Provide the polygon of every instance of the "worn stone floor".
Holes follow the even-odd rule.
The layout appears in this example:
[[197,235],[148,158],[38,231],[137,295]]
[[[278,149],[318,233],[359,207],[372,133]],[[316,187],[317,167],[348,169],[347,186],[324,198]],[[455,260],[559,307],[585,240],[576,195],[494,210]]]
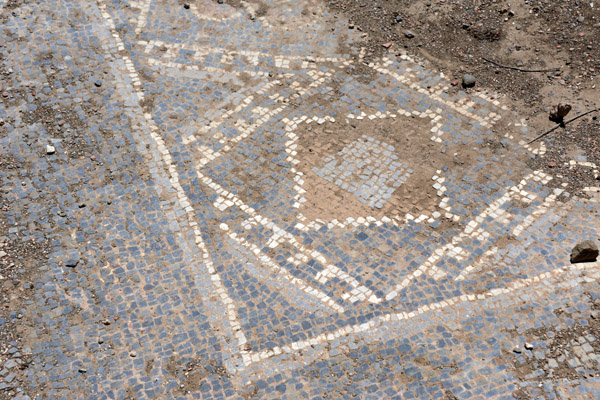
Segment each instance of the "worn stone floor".
[[[23,167],[0,175],[3,194],[10,202],[7,237],[21,241],[50,240],[48,258],[37,262],[35,280],[24,303],[23,339],[32,358],[19,385],[5,381],[11,371],[0,372],[2,388],[20,398],[59,399],[343,399],[427,399],[600,398],[600,271],[598,263],[569,264],[570,250],[578,241],[600,237],[598,189],[590,186],[586,196],[572,196],[562,177],[526,168],[526,161],[545,152],[544,141],[525,145],[536,134],[496,95],[472,90],[450,95],[446,78],[405,53],[392,51],[384,58],[368,59],[358,43],[361,34],[315,0],[247,2],[152,0],[47,0],[34,2],[0,0],[2,82],[0,142],[3,154]],[[597,170],[596,166],[576,154],[570,166]]]

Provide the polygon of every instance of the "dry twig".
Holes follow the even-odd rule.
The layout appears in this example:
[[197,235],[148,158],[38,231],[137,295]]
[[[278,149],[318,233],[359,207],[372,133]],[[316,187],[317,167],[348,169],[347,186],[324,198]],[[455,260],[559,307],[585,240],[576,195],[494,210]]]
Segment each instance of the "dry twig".
[[600,108],[596,108],[585,112],[567,121],[557,124],[556,126],[549,130],[543,133],[526,144],[530,144],[544,137],[560,127],[564,127],[565,125],[570,123],[582,117],[591,113],[600,111]]
[[482,57],[483,60],[500,67],[508,69],[515,70],[521,72],[550,72],[559,71],[560,69],[561,68],[541,69],[524,69],[516,67],[504,65],[498,63],[488,59],[484,57]]

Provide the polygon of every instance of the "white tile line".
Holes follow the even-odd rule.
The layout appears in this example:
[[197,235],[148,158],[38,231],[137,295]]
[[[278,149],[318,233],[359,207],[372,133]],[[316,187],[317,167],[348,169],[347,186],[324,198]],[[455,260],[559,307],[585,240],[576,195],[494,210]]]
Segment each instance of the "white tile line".
[[[130,6],[141,10],[136,21],[135,33],[140,34],[146,26],[152,0],[138,0],[140,1],[130,2]],[[241,17],[241,13],[237,12],[232,13],[219,18],[210,16],[201,12],[198,8],[195,3],[191,2],[189,4],[189,9],[198,20],[204,20],[212,22],[221,22]]]
[[143,30],[146,24],[147,19],[150,7],[152,0],[140,0],[136,3],[140,9],[140,13],[138,16],[135,31],[136,34],[140,34]]
[[[513,294],[522,289],[528,288],[535,284],[549,287],[553,281],[564,282],[564,276],[577,272],[581,273],[587,271],[589,276],[579,277],[569,284],[572,286],[580,282],[600,280],[600,263],[594,262],[570,265],[537,275],[533,277],[515,281],[504,288],[496,288],[482,294],[466,294],[438,302],[422,306],[412,311],[387,314],[373,319],[365,323],[344,327],[330,333],[326,333],[304,340],[294,342],[259,352],[249,353],[250,361],[245,364],[249,366],[282,354],[296,354],[307,348],[330,342],[354,334],[370,332],[383,328],[391,323],[411,320],[427,313],[446,311],[450,308],[456,308],[466,302],[472,302],[493,299],[499,296]],[[547,283],[542,281],[551,281]]]
[[[502,104],[496,99],[500,96],[505,97],[505,95],[501,95],[498,93],[488,96],[485,92],[475,91],[468,94],[472,96],[478,97],[495,106],[503,110],[503,111],[507,111],[508,107]],[[415,65],[422,65],[416,60],[405,52],[400,55],[400,59],[408,61]],[[394,63],[388,57],[384,57],[382,60],[388,64]],[[444,84],[443,89],[438,91],[438,94],[450,88]],[[440,73],[439,75],[442,79],[446,79],[445,73]],[[497,120],[499,116],[493,112],[491,116]]]
[[[543,142],[539,142],[539,147],[536,148],[534,145],[531,145],[527,143],[523,140],[519,140],[519,144],[523,146],[525,149],[533,154],[541,156],[545,154],[547,150],[545,145]],[[505,136],[511,139],[515,138],[514,137],[513,135],[507,134]]]
[[595,164],[591,162],[587,162],[572,160],[571,160],[567,163],[564,164],[570,168],[568,169],[573,169],[577,166],[584,167],[592,169],[593,174],[595,179],[598,179],[600,175],[599,174],[599,167]]
[[[531,144],[526,142],[526,141],[521,139],[518,143],[524,148],[531,153],[535,155],[541,156],[546,153],[547,149],[544,142],[540,141],[535,144]],[[514,127],[527,127],[527,123],[525,118],[521,118],[520,121],[514,123]],[[514,140],[514,135],[509,132],[505,133],[505,137],[511,139],[509,140]],[[509,122],[508,127],[509,127],[513,124]]]
[[[524,231],[529,227],[541,216],[547,213],[552,205],[564,190],[562,189],[555,189],[553,193],[546,197],[543,203],[538,206],[519,224],[513,229],[512,234],[517,239],[521,234]],[[498,252],[499,248],[494,246],[493,248],[485,252],[477,263],[468,266],[453,280],[458,281],[466,279],[471,274],[481,270],[481,265],[489,263],[491,258]]]
[[[281,83],[278,79],[265,83],[258,88],[254,95],[249,95],[242,100],[239,100],[237,107],[230,101],[226,104],[222,104],[218,106],[227,109],[229,109],[218,116],[213,118],[208,125],[203,126],[197,129],[195,133],[188,136],[183,139],[183,144],[187,144],[197,141],[198,137],[207,134],[212,130],[216,130],[212,137],[219,140],[223,139],[222,135],[216,131],[221,125],[230,120],[231,116],[244,110],[252,106],[252,101],[258,96],[265,94],[272,87]],[[240,129],[248,129],[248,127],[242,119],[236,121],[236,125],[240,122]],[[256,129],[263,124],[258,125],[252,125],[252,129]],[[221,143],[225,143],[222,140]]]
[[[181,202],[181,197],[179,196],[182,192],[185,197],[185,194],[179,185],[181,191],[177,188],[178,182],[177,172],[172,165],[169,165],[170,161],[170,155],[164,146],[164,142],[158,133],[158,128],[151,119],[151,115],[148,119],[148,114],[145,115],[149,122],[150,123],[154,124],[154,128],[150,124],[151,131],[152,136],[155,141],[160,149],[162,143],[162,147],[166,150],[166,154],[161,150],[162,155],[163,153],[163,158],[169,169],[172,178],[171,182],[178,195]],[[127,56],[123,56],[123,60],[131,78],[136,92],[138,94],[138,98],[143,99],[143,92],[139,89],[134,86],[140,86],[141,84],[138,77],[132,62]],[[480,118],[479,122],[484,126],[486,126],[487,122],[479,117],[475,116],[470,116],[464,113],[469,113],[463,109],[459,109],[455,108],[456,111],[470,117],[470,118],[475,119]],[[247,366],[249,365],[247,361],[249,357],[254,359],[255,354],[245,353],[247,354],[243,354],[244,360]],[[114,28],[114,24],[111,19],[109,25],[112,24],[111,28],[111,32],[116,39],[119,37],[115,37],[116,30]],[[125,49],[121,41],[120,45],[117,41],[117,47],[121,50]],[[186,213],[188,212],[188,208],[190,208],[189,212],[192,212],[191,206],[186,207],[182,207],[186,209]],[[196,226],[193,231],[198,235],[200,233]],[[291,348],[295,350],[294,347],[299,348],[300,344],[297,344],[295,347],[292,343]],[[441,99],[436,99],[435,97],[431,97],[435,100],[439,101],[444,102],[444,100],[440,98]],[[232,305],[234,316],[236,319],[235,312],[235,307]],[[262,359],[264,358],[261,352],[259,358]],[[140,26],[140,21],[138,18],[138,27]],[[212,275],[214,280],[214,276],[218,276],[215,271],[215,275]],[[204,246],[203,242],[201,246],[199,243],[199,247]],[[176,182],[176,185],[173,181],[173,177]],[[204,252],[208,253],[205,247]],[[192,220],[190,220],[190,225],[192,225]],[[433,308],[443,308],[437,306]],[[274,354],[269,355],[267,354],[268,358],[269,357]],[[431,307],[436,306],[435,305],[429,306]],[[397,317],[401,320],[403,318]],[[242,348],[243,344],[239,346]],[[229,306],[226,302],[228,309]],[[100,0],[98,0],[98,1],[100,5]],[[334,273],[331,270],[330,273]],[[245,342],[245,336],[244,338],[244,344]],[[184,199],[187,200],[187,197]],[[141,26],[143,26],[142,22]],[[468,106],[464,108],[468,108]],[[189,204],[189,200],[187,203]],[[216,280],[220,280],[220,278]],[[455,107],[450,106],[453,108]],[[231,317],[230,322],[231,324]],[[136,30],[137,33],[137,27]],[[448,105],[450,104],[445,104]],[[214,265],[213,268],[214,270]],[[404,318],[407,319],[409,318]]]
[[[233,331],[238,343],[239,352],[243,359],[247,361],[248,355],[245,345],[247,341],[238,318],[235,306],[232,300],[223,284],[219,275],[214,266],[210,255],[202,238],[202,232],[195,221],[196,215],[190,201],[184,191],[179,182],[178,172],[163,138],[162,138],[158,127],[152,118],[151,114],[144,114],[151,136],[155,143],[161,156],[169,175],[171,184],[176,193],[179,204],[185,211],[189,226],[193,229],[195,237],[195,242],[200,251],[203,256],[203,261],[209,274],[216,293],[219,295],[227,310],[227,316],[231,330]],[[106,9],[106,6],[103,1],[97,0],[97,3],[103,17],[110,30],[119,50],[123,50],[124,46],[116,29],[112,18]],[[143,99],[143,93],[141,88],[135,82],[139,82],[139,78],[131,62],[127,56],[121,55],[127,69],[132,77],[134,83],[133,88],[139,99]]]
[[[247,86],[242,88],[237,91],[232,93],[225,97],[222,101],[215,105],[214,109],[219,110],[221,114],[213,117],[212,122],[219,121],[219,125],[215,126],[211,124],[210,128],[215,128],[226,121],[230,117],[232,113],[225,110],[230,110],[239,103],[246,103],[246,99],[250,97],[254,98],[256,96],[264,93],[272,87],[281,83],[278,79],[271,81],[260,80],[256,86]],[[247,95],[248,91],[252,91],[252,94]],[[247,97],[241,97],[242,94]]]
[[[540,181],[546,181],[551,178],[540,171],[527,175],[522,182],[509,189],[505,195],[495,202],[466,226],[464,231],[453,239],[452,242],[435,251],[431,257],[415,271],[407,277],[389,293],[386,296],[386,300],[390,300],[397,296],[399,291],[408,286],[410,282],[424,273],[428,273],[435,279],[439,279],[447,274],[443,271],[434,265],[445,255],[462,259],[463,249],[457,245],[467,238],[478,238],[483,241],[487,240],[489,233],[477,228],[480,222],[484,220],[489,214],[496,218],[505,212],[500,208],[505,202],[514,198],[529,202],[531,194],[524,191],[523,189],[529,180]],[[297,137],[293,132],[299,123],[311,119],[301,117],[287,122],[286,127],[287,134],[290,139],[286,144],[288,159],[293,165],[299,162],[293,157],[296,155],[295,144]],[[298,196],[295,207],[300,207],[302,195],[305,191],[302,187],[302,175],[299,171],[293,170],[297,175],[296,179]],[[318,222],[312,221],[307,223],[299,223],[298,227],[304,230],[308,227],[318,226]],[[378,223],[377,219],[366,217],[360,217],[363,224]],[[435,186],[440,196],[446,191],[441,181]],[[328,272],[326,271],[316,278],[327,280]],[[336,225],[345,226],[337,221],[334,223],[328,223],[329,228]],[[356,226],[360,223],[349,219],[350,223]],[[383,114],[375,116],[379,118],[387,117]],[[506,218],[502,217],[502,221],[509,222]],[[421,222],[424,218],[420,219],[416,222]],[[450,212],[449,217],[453,217]]]
[[[154,66],[154,65],[169,68],[178,69],[195,72],[204,72],[212,74],[218,74],[223,76],[232,75],[238,78],[246,73],[253,77],[260,76],[264,77],[268,76],[268,72],[258,71],[241,72],[234,70],[228,70],[225,68],[203,66],[202,64],[194,65],[188,65],[176,62],[169,61],[169,62],[160,60],[155,58],[149,57],[148,60],[149,65]],[[222,78],[226,83],[229,79]],[[214,76],[212,80],[216,80]]]
[[[241,17],[241,13],[237,12],[237,11],[229,14],[222,17],[212,17],[206,14],[202,13],[194,2],[189,2],[189,8],[196,18],[200,20],[205,20],[213,22],[221,22]],[[221,5],[221,7],[225,7],[232,8],[227,5]]]
[[501,116],[495,113],[490,113],[485,119],[468,111],[468,108],[475,104],[468,103],[463,106],[454,102],[443,99],[439,94],[433,91],[422,88],[419,84],[411,81],[411,79],[402,74],[390,70],[383,67],[392,63],[390,60],[377,63],[372,63],[368,65],[378,72],[389,76],[406,85],[412,89],[430,97],[431,99],[440,103],[471,119],[476,121],[484,127],[492,126]]
[[[255,109],[259,116],[258,121],[251,125],[239,127],[240,134],[232,138],[223,138],[219,140],[223,147],[217,151],[214,151],[208,147],[204,146],[200,146],[198,152],[203,156],[196,164],[201,167],[216,159],[229,151],[238,143],[249,136],[257,129],[268,122],[274,117],[289,107],[289,102],[285,103],[281,102],[278,108],[270,110],[257,107]],[[331,74],[327,72],[317,71],[312,74],[314,81],[304,88],[299,88],[293,97],[294,99],[302,96],[322,85],[325,81],[331,77]],[[190,137],[186,139],[187,143],[197,140],[197,137]],[[278,95],[275,100],[279,99],[284,100],[283,96]]]
[[241,0],[240,3],[244,9],[245,9],[249,16],[252,20],[257,19],[263,24],[265,28],[272,28],[272,26],[264,16],[256,18],[256,11],[252,5],[245,1]]
[[[249,63],[255,66],[268,61],[272,57],[276,68],[290,68],[291,63],[302,63],[300,67],[305,70],[310,70],[318,68],[318,63],[332,63],[337,65],[342,68],[350,65],[350,61],[340,57],[301,56],[281,55],[271,56],[267,53],[251,50],[230,50],[226,48],[206,45],[198,45],[183,43],[171,43],[158,40],[138,40],[138,44],[143,47],[145,53],[149,53],[154,48],[167,48],[166,57],[176,58],[176,53],[183,50],[189,52],[191,56],[197,58],[204,57],[211,54],[222,54],[221,61],[225,64],[232,64],[233,59],[239,57],[246,57]],[[261,57],[267,60],[261,61]]]
[[394,298],[415,279],[425,273],[436,279],[440,279],[448,274],[436,266],[437,262],[445,256],[454,257],[459,261],[463,259],[464,248],[458,246],[466,239],[476,239],[485,242],[489,239],[490,234],[478,226],[489,216],[502,223],[508,223],[508,217],[504,215],[506,211],[501,208],[503,204],[514,199],[518,199],[527,202],[531,202],[531,194],[525,191],[524,188],[530,180],[546,182],[552,178],[540,171],[536,171],[527,175],[519,184],[512,187],[501,197],[488,206],[483,212],[478,215],[467,224],[462,232],[452,238],[451,242],[435,250],[429,258],[391,291],[386,295],[385,299],[389,301]]
[[378,303],[382,300],[376,296],[373,291],[361,284],[354,278],[336,266],[329,263],[325,257],[318,251],[307,248],[303,245],[291,234],[278,226],[267,218],[260,215],[251,207],[247,205],[235,195],[227,190],[207,176],[202,173],[199,166],[196,166],[196,172],[200,181],[209,187],[218,194],[223,200],[219,201],[224,206],[216,206],[223,211],[228,207],[235,205],[239,208],[251,218],[255,220],[266,228],[272,230],[276,238],[274,242],[284,243],[285,242],[290,244],[305,256],[316,260],[323,265],[324,270],[319,273],[316,279],[323,283],[327,282],[330,277],[336,277],[345,282],[353,288],[349,297],[350,301],[367,300],[373,303]]
[[540,205],[533,211],[519,224],[512,230],[512,236],[519,237],[521,233],[533,224],[537,218],[545,214],[560,195],[565,189],[555,189],[553,193],[546,197],[543,203]]
[[[307,222],[307,218],[298,210],[298,222],[295,227],[305,232],[314,229],[318,229],[325,224],[328,228],[339,227],[345,227],[351,224],[355,226],[375,223],[378,227],[382,224],[391,222],[395,225],[413,220],[417,223],[424,222],[433,223],[442,213],[435,211],[430,215],[423,214],[416,218],[409,213],[392,217],[384,217],[380,220],[373,217],[363,216],[349,217],[345,222],[341,222],[336,219],[328,222],[317,219]],[[302,116],[291,119],[284,118],[284,129],[289,140],[285,143],[287,155],[286,159],[293,166],[300,163],[296,156],[297,141],[298,137],[294,132],[301,123],[309,123],[314,122],[318,124],[336,121],[332,117]],[[433,126],[430,131],[435,134],[430,140],[440,142],[441,131],[436,134],[443,123],[438,122],[441,116],[429,110],[423,113],[417,112],[410,112],[399,108],[396,112],[380,112],[370,115],[363,113],[357,116],[351,114],[346,117],[352,119],[376,119],[395,118],[399,115],[414,116],[422,118],[429,117]],[[431,179],[436,182],[432,185],[437,191],[438,196],[442,197],[439,207],[443,210],[446,218],[458,221],[459,217],[451,212],[451,208],[447,203],[449,198],[442,196],[447,190],[444,184],[444,177],[435,176]],[[292,167],[291,172],[295,174],[294,180],[297,184],[293,187],[297,193],[294,199],[293,207],[299,209],[306,200],[303,195],[306,191],[303,186],[303,173]],[[440,174],[441,169],[435,173]]]
[[331,298],[323,292],[309,285],[301,279],[294,276],[264,253],[259,247],[238,236],[235,232],[231,231],[227,224],[220,224],[220,228],[226,232],[229,237],[237,243],[250,251],[257,259],[261,264],[266,266],[293,285],[307,294],[313,297],[333,311],[340,313],[345,311],[343,307],[338,304]]

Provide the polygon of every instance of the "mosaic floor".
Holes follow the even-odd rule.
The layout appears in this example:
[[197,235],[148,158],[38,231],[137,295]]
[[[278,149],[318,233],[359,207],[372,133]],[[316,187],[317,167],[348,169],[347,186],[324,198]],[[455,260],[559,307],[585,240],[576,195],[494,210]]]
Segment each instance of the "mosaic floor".
[[[13,234],[25,241],[48,237],[53,247],[27,302],[32,326],[26,339],[33,361],[19,390],[45,399],[305,399],[427,399],[600,398],[600,269],[598,263],[569,264],[570,248],[584,239],[599,240],[597,188],[588,188],[589,197],[573,197],[562,178],[526,168],[526,160],[544,154],[544,143],[524,144],[536,134],[497,97],[480,91],[449,95],[447,79],[399,51],[371,61],[357,44],[361,34],[314,1],[236,2],[157,0],[49,0],[34,2],[0,0],[3,10],[0,55],[5,73],[0,107],[2,151],[29,169],[30,178],[16,171],[1,174],[3,194],[19,207],[7,213]],[[598,168],[575,155],[572,168]]]

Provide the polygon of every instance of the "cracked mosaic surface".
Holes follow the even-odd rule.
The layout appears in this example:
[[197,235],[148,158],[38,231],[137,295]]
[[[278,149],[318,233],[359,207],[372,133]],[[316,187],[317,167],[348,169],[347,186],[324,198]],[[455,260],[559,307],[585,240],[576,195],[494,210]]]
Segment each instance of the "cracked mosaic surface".
[[[598,237],[598,197],[572,198],[560,177],[526,169],[524,161],[544,151],[543,144],[528,148],[522,138],[533,133],[498,100],[479,92],[449,96],[444,77],[429,70],[404,53],[366,62],[355,35],[342,20],[332,20],[318,1],[239,2],[239,7],[207,1],[190,2],[188,9],[175,0],[87,1],[50,0],[22,5],[18,15],[5,20],[3,62],[14,70],[13,97],[0,103],[0,117],[7,121],[1,143],[15,158],[33,163],[37,179],[21,183],[18,176],[2,176],[13,200],[27,205],[28,215],[10,215],[12,223],[39,221],[41,231],[19,230],[24,238],[42,233],[52,239],[52,252],[31,301],[36,327],[28,338],[33,358],[25,385],[47,398],[413,398],[595,398],[599,393],[596,310],[600,307],[597,263],[568,264],[570,247],[579,240]],[[22,118],[33,107],[47,107],[55,119],[77,116],[81,127],[60,127],[79,131],[86,145],[79,158],[65,138],[42,123]],[[39,157],[31,149],[53,142],[57,155]],[[66,258],[81,257],[78,268],[65,268]],[[50,203],[40,205],[35,196],[42,191]],[[494,128],[510,126],[501,136]],[[513,351],[531,341],[534,347]],[[30,146],[20,139],[31,134]]]

